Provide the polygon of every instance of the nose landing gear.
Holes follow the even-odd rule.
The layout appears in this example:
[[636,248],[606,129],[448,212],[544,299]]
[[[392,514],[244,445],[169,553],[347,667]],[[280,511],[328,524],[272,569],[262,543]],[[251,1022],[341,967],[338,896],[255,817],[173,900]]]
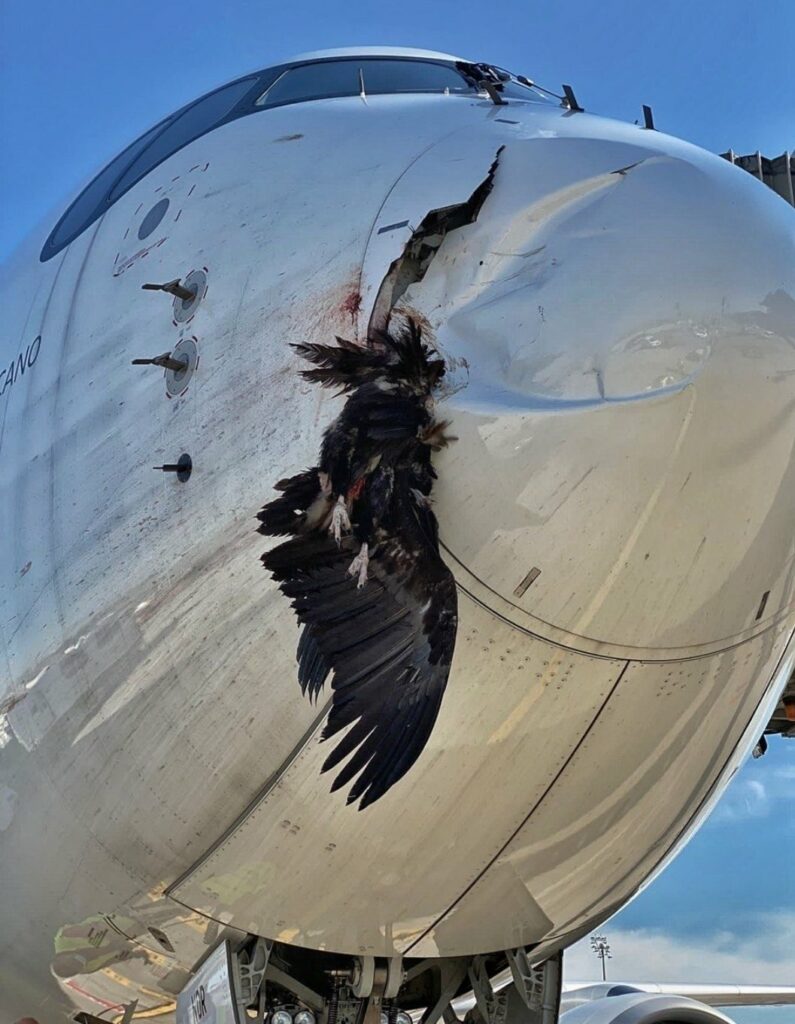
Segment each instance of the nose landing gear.
[[[231,953],[231,999],[238,1004],[240,1024],[366,1024],[495,1024],[558,1024],[562,976],[562,953],[540,964],[532,964],[525,948],[485,955],[411,960],[399,957],[347,956],[306,950],[253,936],[235,953]],[[176,1024],[197,1024],[179,1019]],[[182,995],[180,1005],[187,1005]]]

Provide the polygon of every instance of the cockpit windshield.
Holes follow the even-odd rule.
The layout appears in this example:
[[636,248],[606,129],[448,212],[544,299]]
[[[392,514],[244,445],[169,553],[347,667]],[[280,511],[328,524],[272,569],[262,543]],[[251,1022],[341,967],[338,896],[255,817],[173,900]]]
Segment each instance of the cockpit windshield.
[[296,65],[285,68],[276,80],[256,101],[256,106],[267,108],[328,98],[398,94],[438,93],[460,95],[489,95],[483,83],[488,81],[502,98],[549,103],[548,98],[530,82],[490,65],[459,62],[444,63],[425,59],[393,58],[366,58],[346,57]]
[[416,61],[404,59],[343,59],[324,61],[287,68],[270,88],[258,98],[256,105],[270,107],[325,98],[365,95],[419,93],[477,93],[474,84],[452,66],[428,61]]

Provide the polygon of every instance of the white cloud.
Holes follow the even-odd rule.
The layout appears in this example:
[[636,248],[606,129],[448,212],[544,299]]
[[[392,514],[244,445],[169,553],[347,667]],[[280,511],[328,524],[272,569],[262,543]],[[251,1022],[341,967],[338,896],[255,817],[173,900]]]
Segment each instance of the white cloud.
[[[792,815],[792,808],[785,806],[795,800],[795,763],[771,763],[768,756],[758,761],[749,761],[741,773],[731,784],[709,819],[711,824],[724,824],[764,818],[774,815]],[[788,748],[785,753],[791,754]]]
[[767,817],[771,810],[771,801],[765,786],[760,780],[740,778],[732,785],[711,816],[712,823],[740,821]]
[[[651,929],[623,929],[604,927],[599,931],[606,935],[611,946],[613,959],[608,962],[608,980],[706,984],[712,983],[792,985],[795,978],[795,912],[782,912],[759,915],[759,930],[747,935],[723,931],[690,939]],[[600,967],[586,937],[564,953],[565,981],[601,981]]]

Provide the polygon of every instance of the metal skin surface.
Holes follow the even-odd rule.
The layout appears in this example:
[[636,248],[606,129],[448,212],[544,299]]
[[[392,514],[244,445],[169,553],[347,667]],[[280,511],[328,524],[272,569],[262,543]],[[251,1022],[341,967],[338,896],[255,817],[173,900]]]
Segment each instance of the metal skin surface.
[[[49,224],[4,268],[1,369],[40,338],[38,355],[0,396],[0,863],[0,1012],[56,1022],[77,1005],[96,1014],[138,997],[139,1009],[167,1019],[194,963],[233,929],[336,952],[441,956],[535,944],[545,954],[568,944],[630,899],[694,831],[760,735],[792,667],[795,461],[795,212],[741,170],[672,137],[534,101],[497,107],[484,97],[418,95],[331,99],[264,111],[223,126],[165,160],[53,260],[37,261]],[[440,716],[423,755],[401,783],[361,814],[321,776],[323,707],[302,699],[295,676],[295,617],[261,568],[254,516],[278,478],[313,464],[323,428],[340,401],[300,381],[291,342],[363,337],[383,279],[428,211],[467,201],[497,159],[492,188],[475,223],[453,230],[396,307],[420,317],[449,365],[443,410],[460,440],[438,456],[437,512],[446,557],[459,582],[460,622],[455,660]],[[130,364],[172,349],[181,338],[195,339],[200,360],[184,395],[168,398],[161,369]],[[140,287],[185,276],[203,269],[208,290],[188,322],[174,322],[171,296]],[[152,469],[186,453],[194,463],[189,481]],[[142,242],[140,222],[166,196],[168,213]],[[520,597],[514,592],[533,567],[541,570]]]

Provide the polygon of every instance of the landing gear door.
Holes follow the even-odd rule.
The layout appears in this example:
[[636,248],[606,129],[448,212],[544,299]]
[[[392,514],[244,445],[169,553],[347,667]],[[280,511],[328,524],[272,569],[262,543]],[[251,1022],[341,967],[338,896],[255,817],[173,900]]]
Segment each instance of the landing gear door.
[[234,987],[233,954],[228,939],[215,949],[196,972],[190,983],[179,995],[177,1000],[176,1019],[177,1024],[241,1024]]

